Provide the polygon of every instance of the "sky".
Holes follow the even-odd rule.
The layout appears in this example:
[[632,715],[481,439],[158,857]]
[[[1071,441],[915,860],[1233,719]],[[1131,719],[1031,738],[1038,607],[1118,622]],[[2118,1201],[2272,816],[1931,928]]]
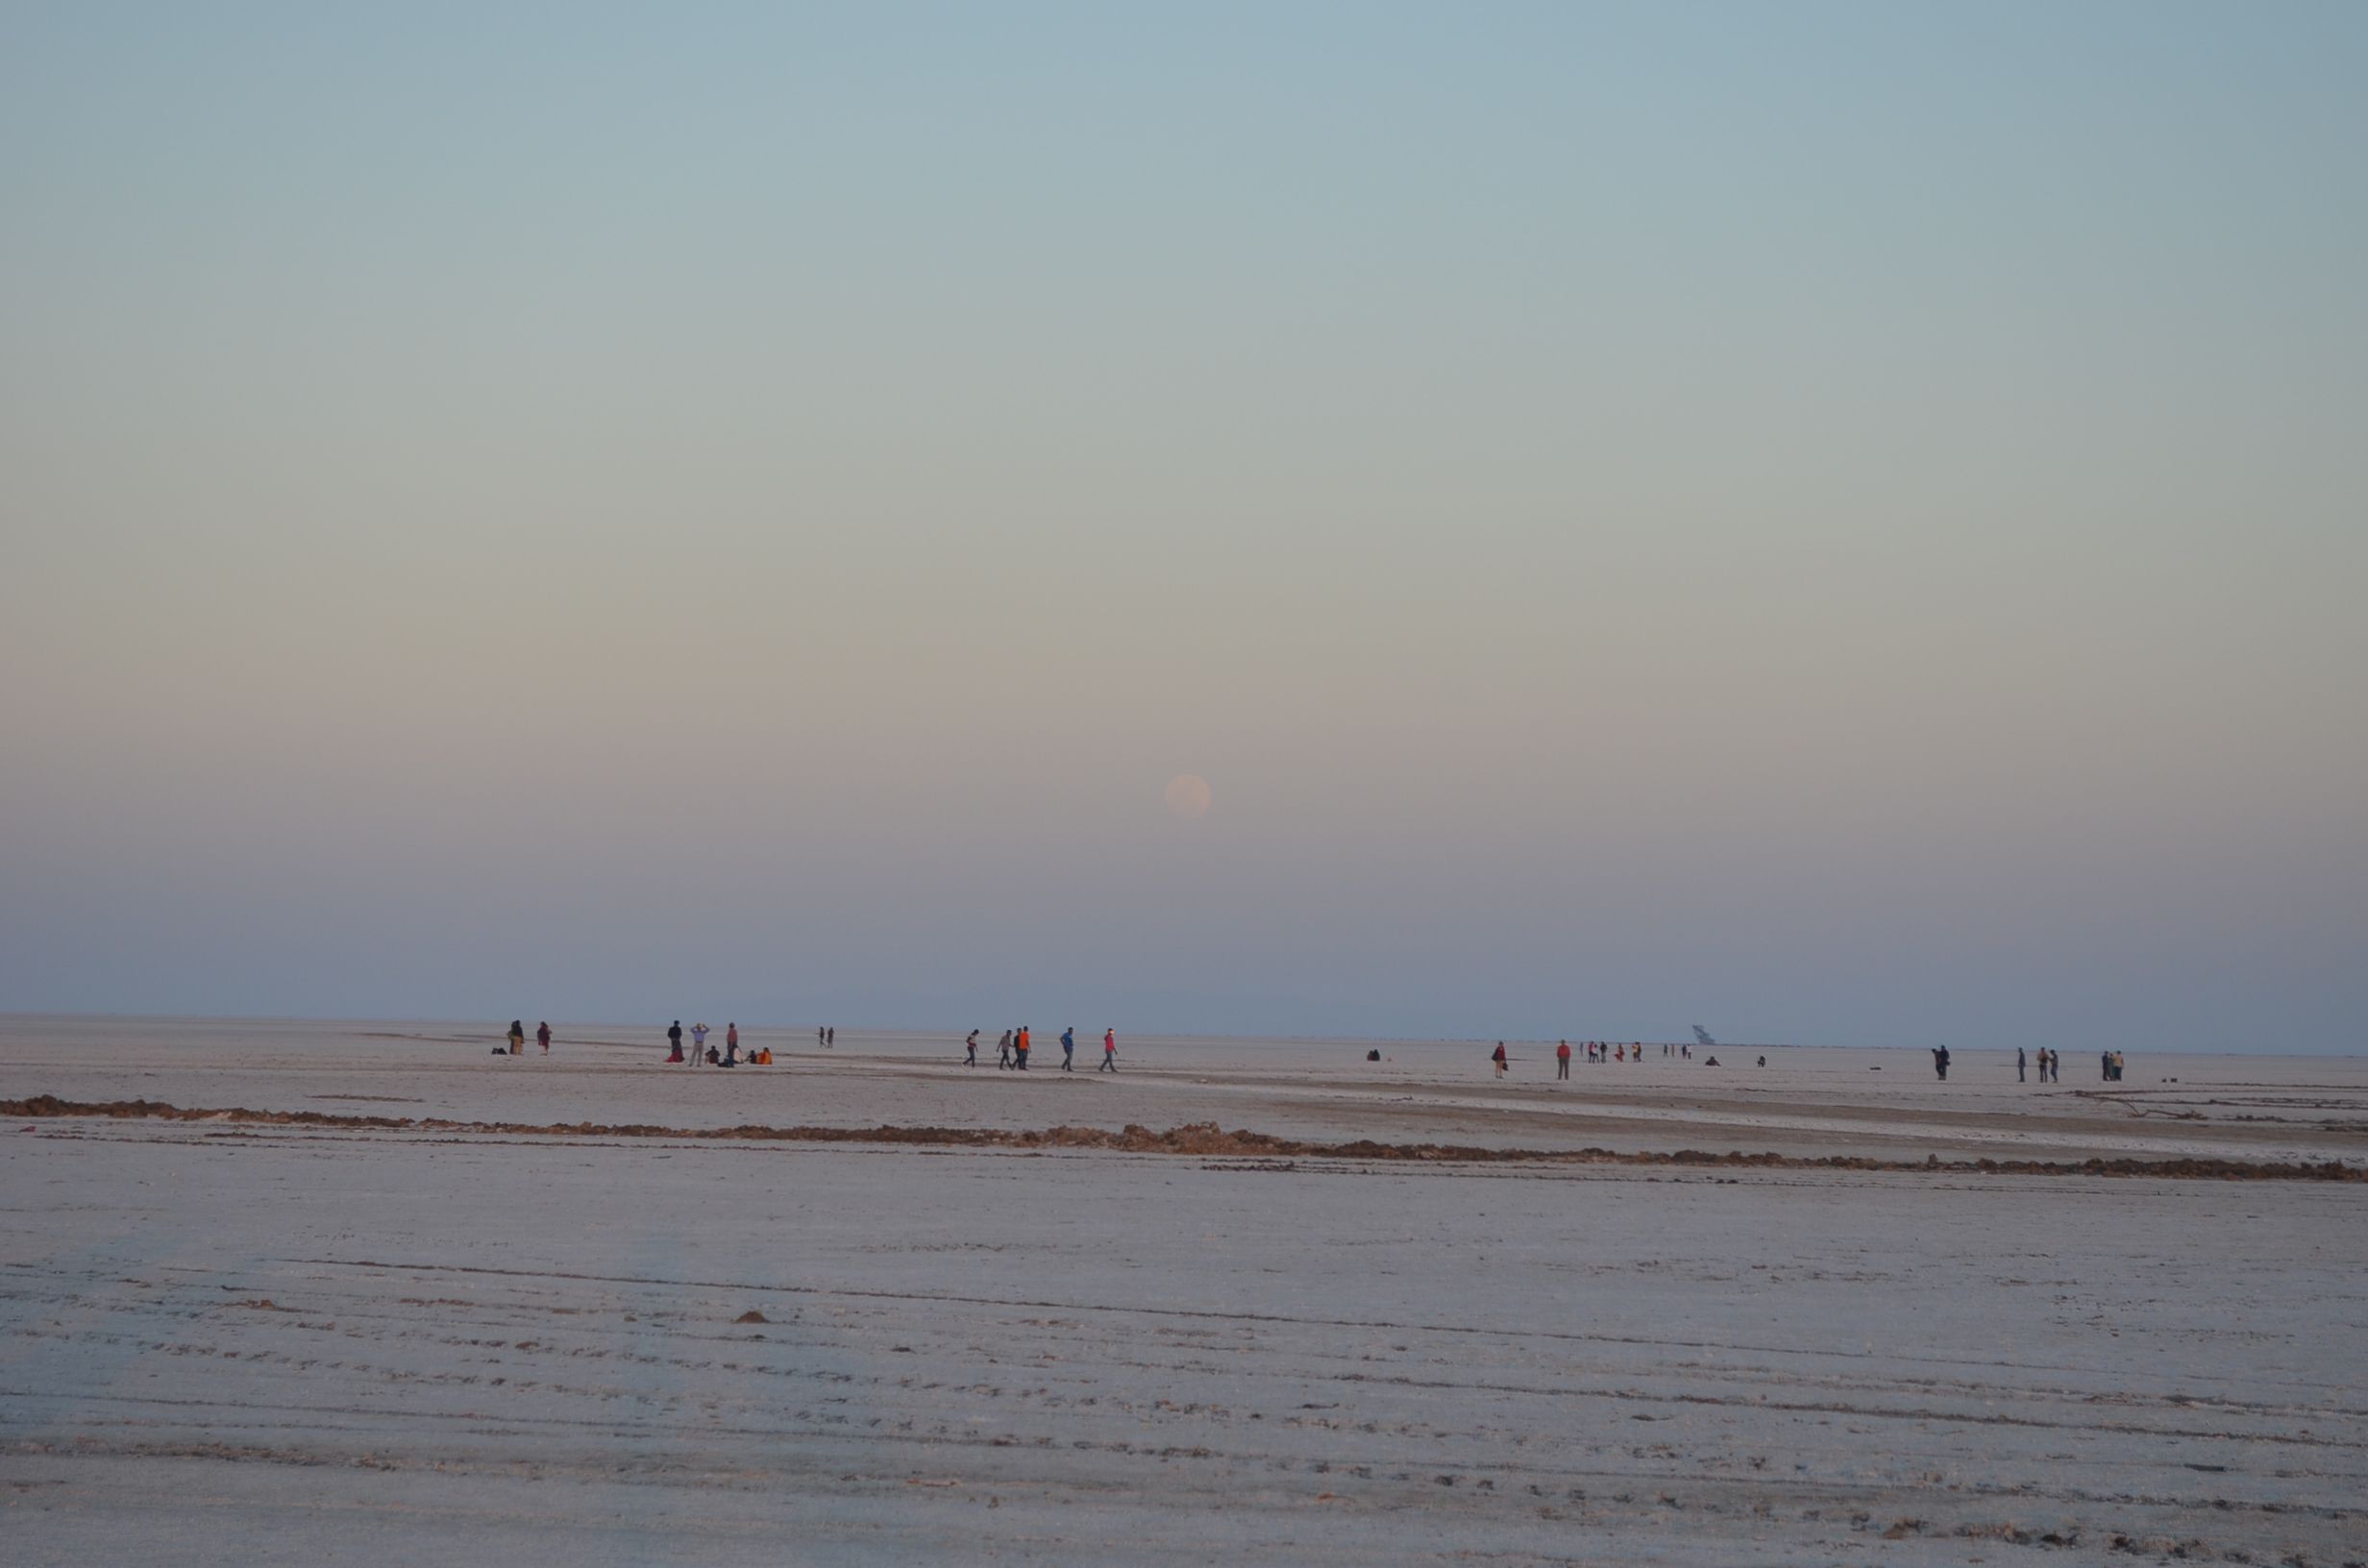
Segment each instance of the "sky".
[[[1631,1038],[2257,1051],[2368,1050],[2368,9],[2354,4],[800,6],[17,4],[0,5],[0,1010],[645,1019],[1394,1036]],[[1205,812],[1171,807],[1183,776],[1206,780]]]

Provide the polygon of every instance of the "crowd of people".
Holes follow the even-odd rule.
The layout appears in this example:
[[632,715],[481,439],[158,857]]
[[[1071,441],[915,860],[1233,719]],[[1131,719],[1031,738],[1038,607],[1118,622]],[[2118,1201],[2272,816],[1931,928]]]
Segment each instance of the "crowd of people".
[[[769,1046],[757,1046],[743,1055],[737,1022],[728,1022],[720,1047],[708,1041],[713,1031],[703,1022],[695,1022],[686,1029],[678,1017],[664,1032],[668,1046],[667,1063],[728,1067],[774,1065],[774,1054]],[[1030,1028],[1024,1024],[1004,1031],[998,1044],[999,1068],[1027,1071],[1032,1041]],[[1114,1028],[1106,1028],[1102,1040],[1102,1056],[1096,1071],[1118,1073],[1118,1049]],[[505,1046],[496,1048],[495,1054],[524,1055],[525,1031],[522,1020],[513,1020],[506,1034]],[[1059,1039],[1062,1054],[1059,1070],[1073,1071],[1075,1039],[1073,1026],[1065,1029]],[[964,1066],[976,1066],[980,1030],[973,1029],[966,1040]],[[825,1025],[816,1029],[817,1045],[826,1050],[836,1047],[836,1026]],[[549,1056],[553,1036],[550,1024],[542,1022],[535,1033],[543,1054]]]
[[[728,1022],[721,1047],[709,1043],[710,1028],[703,1022],[693,1023],[687,1032],[690,1047],[685,1051],[686,1030],[678,1017],[665,1032],[668,1064],[705,1065],[727,1067],[773,1065],[772,1048],[762,1045],[743,1055],[737,1022]],[[997,1043],[998,1069],[1027,1071],[1033,1043],[1030,1026],[1024,1024],[1003,1031]],[[1576,1057],[1591,1065],[1641,1063],[1649,1049],[1644,1043],[1581,1041]],[[2040,1083],[2060,1083],[2061,1053],[2043,1046],[2033,1057],[2020,1047],[2015,1052],[2017,1082],[2025,1082],[2035,1062]],[[513,1019],[496,1054],[524,1055],[528,1037],[522,1019]],[[1105,1028],[1098,1072],[1118,1073],[1118,1051],[1114,1028]],[[2122,1081],[2125,1065],[2122,1051],[2102,1052],[2101,1070],[2105,1082]],[[1060,1071],[1074,1071],[1075,1038],[1073,1025],[1060,1034]],[[1555,1048],[1556,1079],[1568,1080],[1574,1052],[1571,1042],[1563,1039]],[[1509,1077],[1512,1059],[1500,1040],[1490,1056],[1493,1077]],[[1657,1053],[1665,1059],[1694,1060],[1690,1043],[1661,1043]],[[1942,1044],[1932,1050],[1936,1078],[1946,1081],[1953,1057]],[[980,1030],[973,1029],[964,1042],[966,1067],[978,1066]],[[549,1056],[554,1037],[550,1024],[543,1020],[532,1034],[543,1055]],[[817,1026],[817,1044],[826,1049],[835,1048],[836,1026]],[[1367,1053],[1368,1061],[1382,1061],[1379,1049]],[[1765,1068],[1768,1059],[1762,1054],[1756,1064]],[[1714,1056],[1704,1066],[1720,1066]]]

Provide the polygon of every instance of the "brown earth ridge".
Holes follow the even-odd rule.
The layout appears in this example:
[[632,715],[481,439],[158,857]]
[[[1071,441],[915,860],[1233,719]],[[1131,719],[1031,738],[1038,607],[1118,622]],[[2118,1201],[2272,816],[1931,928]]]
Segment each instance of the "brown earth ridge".
[[1087,1149],[1139,1154],[1456,1164],[1535,1164],[1799,1169],[2256,1181],[2368,1183],[2368,1166],[2343,1163],[2257,1162],[2211,1159],[2042,1161],[2025,1160],[1887,1160],[1857,1156],[1789,1156],[1772,1152],[1694,1150],[1622,1152],[1597,1147],[1557,1150],[1486,1147],[1440,1143],[1324,1142],[1280,1138],[1246,1130],[1224,1131],[1213,1122],[1193,1123],[1159,1132],[1132,1123],[1119,1131],[1061,1125],[1040,1131],[886,1125],[864,1127],[743,1125],[712,1128],[678,1128],[648,1123],[527,1123],[224,1108],[185,1108],[148,1099],[80,1102],[41,1094],[0,1101],[0,1117],[147,1119],[446,1134],[1004,1148],[1026,1150]]

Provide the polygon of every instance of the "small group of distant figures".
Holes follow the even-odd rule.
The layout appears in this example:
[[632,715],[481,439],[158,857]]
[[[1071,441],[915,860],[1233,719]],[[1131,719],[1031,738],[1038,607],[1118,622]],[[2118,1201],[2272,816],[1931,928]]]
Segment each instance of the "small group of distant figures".
[[[1591,1065],[1641,1063],[1648,1048],[1641,1042],[1582,1041],[1580,1053],[1584,1061]],[[1555,1052],[1557,1080],[1568,1080],[1574,1049],[1566,1039],[1558,1042]],[[1499,1041],[1491,1055],[1494,1075],[1500,1078],[1510,1075],[1510,1061],[1504,1041]],[[1658,1050],[1664,1058],[1688,1061],[1693,1060],[1690,1044],[1664,1043]],[[1702,1064],[1708,1066],[1721,1066],[1715,1057],[1710,1057]],[[1758,1066],[1765,1067],[1767,1059],[1763,1055],[1758,1058]],[[1369,1060],[1380,1060],[1379,1052],[1369,1052]]]
[[[695,1023],[689,1030],[692,1045],[688,1056],[683,1049],[684,1029],[678,1017],[665,1033],[671,1046],[667,1063],[697,1065],[703,1061],[706,1065],[727,1067],[773,1065],[774,1058],[769,1046],[760,1046],[742,1056],[736,1022],[728,1022],[722,1050],[707,1043],[710,1028],[703,1022]],[[818,1029],[818,1042],[834,1043],[835,1030]]]
[[[998,1042],[998,1069],[1026,1071],[1033,1041],[1029,1027],[1024,1024],[1003,1032]],[[1102,1059],[1096,1071],[1118,1072],[1118,1057],[1114,1027],[1105,1029]],[[1073,1071],[1074,1031],[1073,1026],[1065,1028],[1059,1039],[1062,1054],[1059,1071]],[[974,1028],[966,1038],[964,1066],[976,1066],[980,1031]]]
[[[2035,1056],[2019,1046],[2016,1052],[2017,1082],[2028,1082],[2030,1069],[2035,1063],[2038,1083],[2060,1083],[2061,1053],[2046,1046],[2037,1050]],[[2101,1074],[2104,1082],[2122,1081],[2125,1066],[2123,1053],[2118,1051],[2101,1052]],[[1946,1081],[1951,1061],[1950,1050],[1944,1045],[1933,1049],[1936,1078]]]
[[[707,1043],[710,1028],[703,1022],[693,1024],[688,1031],[692,1049],[686,1054],[684,1046],[685,1030],[678,1017],[666,1031],[670,1051],[665,1061],[675,1064],[705,1065],[731,1067],[747,1065],[772,1065],[774,1058],[770,1048],[761,1046],[743,1056],[736,1022],[728,1023],[722,1049]],[[506,1045],[495,1047],[493,1055],[524,1055],[527,1037],[522,1020],[514,1019],[507,1030]],[[533,1033],[542,1055],[549,1056],[554,1038],[551,1026],[544,1020]],[[818,1041],[826,1047],[835,1045],[835,1026],[824,1026],[817,1029]]]

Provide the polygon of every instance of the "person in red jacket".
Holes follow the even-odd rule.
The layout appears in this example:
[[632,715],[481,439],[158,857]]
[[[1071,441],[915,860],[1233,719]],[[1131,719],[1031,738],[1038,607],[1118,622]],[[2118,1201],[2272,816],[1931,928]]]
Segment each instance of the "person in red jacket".
[[1557,1060],[1557,1077],[1561,1080],[1568,1080],[1571,1052],[1567,1041],[1559,1041],[1556,1054]]
[[1103,1058],[1097,1071],[1107,1071],[1115,1074],[1118,1070],[1116,1063],[1116,1047],[1114,1026],[1105,1029]]
[[1504,1042],[1499,1041],[1492,1054],[1492,1059],[1494,1066],[1494,1072],[1497,1077],[1504,1077],[1509,1070],[1508,1060]]

